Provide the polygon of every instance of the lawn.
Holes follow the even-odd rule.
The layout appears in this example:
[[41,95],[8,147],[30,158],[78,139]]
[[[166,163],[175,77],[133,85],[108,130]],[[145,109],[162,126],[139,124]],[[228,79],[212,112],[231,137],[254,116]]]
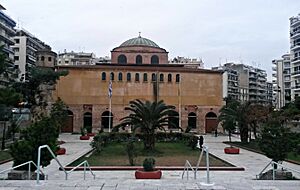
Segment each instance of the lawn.
[[[263,154],[264,154],[260,149],[258,143],[255,141],[251,141],[250,143],[234,142],[228,143],[230,142],[225,142],[225,143],[242,148],[248,149],[248,150],[257,152]],[[287,159],[292,161],[296,161],[296,162],[300,163],[300,155],[293,152],[290,152]]]
[[[156,161],[156,166],[184,166],[186,160],[189,160],[192,165],[195,166],[197,162],[200,153],[199,150],[193,150],[189,147],[187,147],[184,143],[178,142],[160,142],[155,144],[156,150],[153,152],[145,152],[143,149],[142,143],[137,143],[137,148],[139,153],[137,158],[136,165],[141,167],[143,160],[147,157],[154,157]],[[87,160],[91,166],[129,166],[129,163],[124,143],[112,143],[107,145],[101,153],[94,153],[88,157],[82,157],[74,162],[69,166],[74,166],[85,160]],[[233,166],[211,155],[210,158],[210,162],[211,166]],[[203,155],[202,160],[200,165],[205,167],[205,155]]]
[[8,151],[0,151],[0,162],[7,160],[12,158]]

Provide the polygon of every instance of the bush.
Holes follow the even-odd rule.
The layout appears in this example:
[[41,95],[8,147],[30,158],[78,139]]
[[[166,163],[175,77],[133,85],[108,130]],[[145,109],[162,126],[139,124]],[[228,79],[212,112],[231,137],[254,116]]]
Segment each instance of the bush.
[[155,167],[155,159],[153,158],[147,158],[143,161],[143,165],[144,171],[154,171]]
[[86,129],[87,133],[92,133],[92,126],[85,126],[84,128]]
[[[36,162],[38,154],[38,147],[47,144],[53,152],[57,149],[56,143],[58,136],[58,131],[56,126],[54,122],[51,118],[47,117],[43,117],[40,121],[36,122],[29,126],[26,130],[22,131],[22,140],[14,143],[11,147],[11,154],[14,159],[14,166],[24,163],[28,161],[32,161]],[[45,167],[49,165],[52,159],[52,157],[49,151],[44,148],[41,153],[41,167]],[[23,168],[18,168],[21,169]]]
[[81,136],[85,136],[87,133],[87,132],[86,128],[82,127],[80,129],[81,132]]

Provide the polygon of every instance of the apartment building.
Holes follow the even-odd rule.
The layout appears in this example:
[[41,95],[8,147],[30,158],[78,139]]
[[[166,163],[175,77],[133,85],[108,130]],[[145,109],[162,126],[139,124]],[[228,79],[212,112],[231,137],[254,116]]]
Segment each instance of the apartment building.
[[202,60],[203,59],[193,58],[188,58],[180,56],[178,56],[174,58],[170,60],[169,59],[169,64],[182,64],[186,67],[193,68],[203,69],[204,68],[204,64]]
[[[3,46],[3,52],[6,56],[6,64],[10,65],[12,69],[9,70],[12,72],[14,72],[14,52],[12,48],[12,45],[14,44],[14,40],[13,42],[12,38],[15,34],[16,33],[14,27],[16,26],[16,22],[11,18],[4,13],[5,8],[0,4],[0,45]],[[3,76],[0,76],[0,86],[6,86],[9,82],[7,78]]]
[[36,66],[37,56],[37,51],[47,49],[51,50],[51,47],[43,42],[33,35],[27,31],[23,29],[21,30],[17,30],[16,34],[17,35],[13,38],[15,43],[13,47],[15,52],[14,61],[15,59],[15,65],[19,68],[20,72],[19,78],[23,81],[24,80],[29,76],[25,75],[27,74],[29,68]]
[[94,53],[76,52],[73,51],[69,52],[68,53],[65,49],[64,53],[59,53],[58,56],[58,60],[57,64],[60,65],[73,65],[71,66],[80,65],[95,65],[97,61],[97,60]]
[[[233,77],[231,78],[235,80],[229,81],[233,85],[227,85],[226,87],[226,83],[229,84],[229,83],[223,81],[224,84],[225,82],[225,87],[223,83],[223,86],[224,90],[223,91],[227,89],[228,92],[233,92],[233,94],[237,94],[238,98],[237,99],[241,101],[249,101],[261,103],[266,104],[273,103],[271,102],[272,98],[272,92],[271,94],[267,91],[271,88],[267,85],[267,75],[265,70],[242,64],[229,63],[225,63],[223,67],[224,74],[223,75],[223,79],[225,78],[226,81],[226,76],[228,72],[228,69],[235,71],[237,75],[237,77]],[[237,87],[238,91],[235,91]]]
[[292,88],[291,93],[292,100],[296,99],[294,98],[300,95],[300,13],[298,16],[292,17],[290,19],[290,48],[291,68],[291,84]]
[[238,75],[237,71],[232,69],[232,68],[224,66],[221,66],[217,67],[213,67],[212,70],[219,71],[223,71],[223,99],[227,98],[231,98],[236,100],[240,100],[239,93]]
[[281,59],[274,59],[272,62],[273,66],[272,67],[272,73],[273,93],[273,104],[277,110],[278,109],[279,109],[289,103],[290,103],[291,99],[291,65],[290,54],[284,54]]

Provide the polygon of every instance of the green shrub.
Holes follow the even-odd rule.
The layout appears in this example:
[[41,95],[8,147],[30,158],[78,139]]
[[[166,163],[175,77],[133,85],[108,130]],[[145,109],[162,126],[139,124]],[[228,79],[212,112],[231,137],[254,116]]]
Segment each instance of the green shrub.
[[81,132],[81,136],[85,136],[87,133],[87,132],[86,128],[82,127],[80,129]]
[[143,161],[143,165],[144,171],[154,171],[155,167],[155,159],[150,157],[151,158],[147,158]]
[[[28,161],[32,161],[36,162],[38,154],[38,147],[44,145],[48,145],[53,152],[58,148],[56,144],[58,136],[58,132],[57,127],[52,119],[48,117],[42,117],[42,119],[30,125],[27,129],[22,131],[22,140],[14,143],[11,147],[11,154],[14,159],[14,166],[24,163]],[[41,167],[45,167],[49,165],[52,159],[52,157],[49,151],[44,148],[41,153]],[[23,168],[18,168],[21,169]]]
[[86,129],[87,133],[92,133],[92,126],[85,126],[84,128]]

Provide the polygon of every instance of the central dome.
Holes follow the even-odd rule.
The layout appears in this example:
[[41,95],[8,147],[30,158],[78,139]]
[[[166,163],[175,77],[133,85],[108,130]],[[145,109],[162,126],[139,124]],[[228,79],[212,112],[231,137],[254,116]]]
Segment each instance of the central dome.
[[122,43],[119,47],[134,46],[144,46],[153,47],[160,48],[156,43],[146,38],[144,38],[139,35],[137,38],[133,38],[126,41]]

